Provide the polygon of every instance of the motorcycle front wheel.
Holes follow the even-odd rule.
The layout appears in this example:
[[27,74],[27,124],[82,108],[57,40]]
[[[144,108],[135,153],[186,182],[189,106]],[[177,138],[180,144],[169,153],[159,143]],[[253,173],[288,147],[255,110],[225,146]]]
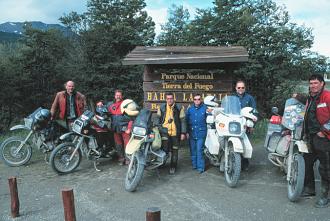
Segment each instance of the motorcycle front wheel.
[[289,200],[293,202],[297,201],[301,194],[303,190],[304,185],[305,169],[305,164],[303,156],[297,153],[293,155],[293,157],[291,165],[291,177],[289,181],[287,186],[288,190],[288,196]]
[[135,191],[138,185],[142,179],[144,170],[143,157],[143,156],[142,152],[138,151],[132,155],[131,160],[125,179],[125,190],[131,192]]
[[53,170],[59,174],[66,174],[71,172],[76,169],[79,165],[81,161],[82,155],[80,149],[77,150],[74,154],[71,160],[70,159],[76,147],[74,143],[63,143],[59,145],[58,145],[52,152],[50,156],[50,163]]
[[19,147],[24,141],[25,140],[19,137],[11,137],[3,141],[3,142],[0,147],[0,157],[1,159],[6,165],[14,167],[23,165],[27,163],[28,163],[31,158],[32,154],[32,150],[31,146],[27,143],[24,143],[22,147],[19,150]]
[[238,181],[239,181],[241,169],[241,157],[239,153],[234,152],[233,148],[231,148],[229,149],[228,162],[228,168],[225,168],[224,174],[225,172],[225,177],[226,185],[232,188],[237,186]]

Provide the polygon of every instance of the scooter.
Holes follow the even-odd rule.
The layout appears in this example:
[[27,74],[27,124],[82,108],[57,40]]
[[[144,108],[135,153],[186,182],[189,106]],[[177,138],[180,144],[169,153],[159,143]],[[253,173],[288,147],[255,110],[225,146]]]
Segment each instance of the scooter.
[[220,108],[219,105],[216,101],[214,96],[208,96],[204,99],[204,103],[209,107],[207,119],[207,136],[205,142],[205,147],[204,152],[210,161],[211,164],[215,166],[219,166],[221,172],[224,172],[226,184],[230,187],[236,187],[240,178],[241,168],[241,157],[251,159],[253,149],[246,133],[248,127],[252,128],[257,120],[254,109],[250,107],[246,107],[241,110],[239,99],[235,96],[227,96],[222,99]]
[[152,170],[156,170],[158,173],[158,168],[166,163],[167,157],[166,152],[161,149],[161,133],[159,129],[160,127],[152,125],[151,117],[152,115],[151,111],[146,109],[142,109],[133,124],[132,134],[130,139],[126,147],[125,151],[126,155],[130,160],[130,164],[129,164],[125,179],[125,190],[131,192],[135,191],[138,185],[142,179],[143,175],[145,169]]
[[305,163],[302,153],[309,153],[307,145],[302,139],[302,132],[305,110],[305,105],[293,98],[286,100],[283,117],[279,116],[277,107],[272,107],[272,115],[269,123],[264,146],[268,152],[268,158],[271,163],[283,170],[286,175],[288,192],[287,195],[290,201],[294,202],[298,200],[302,192],[304,185],[305,167]]

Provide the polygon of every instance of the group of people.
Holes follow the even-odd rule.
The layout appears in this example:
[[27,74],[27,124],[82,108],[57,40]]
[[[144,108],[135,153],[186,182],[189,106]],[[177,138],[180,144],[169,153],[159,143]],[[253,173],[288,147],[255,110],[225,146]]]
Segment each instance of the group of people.
[[[319,169],[321,177],[321,196],[314,206],[319,207],[326,207],[329,203],[328,196],[330,181],[330,92],[324,89],[325,83],[323,76],[316,74],[309,77],[309,93],[306,98],[300,94],[293,94],[297,99],[306,103],[306,113],[304,121],[304,126],[303,135],[310,145],[310,153],[304,155],[305,163],[306,167],[305,184],[303,196],[311,196],[315,195],[315,186],[313,166],[317,159],[320,163]],[[207,107],[203,102],[201,94],[195,94],[193,98],[193,104],[185,111],[183,106],[174,102],[174,93],[166,93],[166,103],[160,105],[157,111],[156,119],[157,123],[167,129],[167,135],[162,137],[162,148],[171,155],[169,173],[173,174],[177,171],[178,157],[178,151],[181,141],[188,139],[191,156],[192,168],[203,174],[205,170],[205,161],[203,155],[204,143],[206,138],[207,132],[206,118],[207,114]],[[68,81],[65,85],[66,90],[57,93],[51,108],[51,114],[53,119],[57,111],[60,120],[67,125],[83,113],[86,108],[86,99],[84,95],[74,90],[75,86],[73,81]],[[123,92],[120,90],[115,90],[114,102],[107,103],[107,107],[112,117],[112,123],[111,128],[114,133],[114,140],[120,164],[128,163],[124,153],[125,147],[129,140],[133,122],[133,119],[128,117],[121,111],[120,107],[123,101]],[[248,107],[256,108],[256,103],[253,97],[246,92],[245,81],[238,80],[235,86],[236,92],[232,93],[240,99],[241,108]],[[249,162],[244,157],[242,160],[242,169],[248,168]]]

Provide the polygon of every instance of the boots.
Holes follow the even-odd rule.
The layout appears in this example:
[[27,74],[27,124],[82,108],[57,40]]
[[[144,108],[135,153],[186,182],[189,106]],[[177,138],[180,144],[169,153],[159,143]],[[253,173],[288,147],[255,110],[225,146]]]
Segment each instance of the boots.
[[115,145],[118,157],[118,159],[119,165],[123,165],[125,164],[124,149],[122,145],[118,144]]
[[178,156],[178,149],[173,149],[171,155],[170,169],[169,173],[171,174],[175,174],[177,166]]
[[320,198],[318,199],[314,205],[317,208],[323,208],[328,207],[329,202],[328,198],[329,186],[329,182],[322,179],[321,180],[321,185],[320,194]]

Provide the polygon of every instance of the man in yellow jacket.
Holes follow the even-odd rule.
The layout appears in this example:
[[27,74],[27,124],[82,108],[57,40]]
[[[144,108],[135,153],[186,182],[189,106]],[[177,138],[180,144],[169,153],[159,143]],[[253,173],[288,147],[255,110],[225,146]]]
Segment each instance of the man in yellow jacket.
[[157,114],[158,124],[162,125],[162,126],[168,130],[166,136],[162,135],[162,147],[167,153],[171,152],[171,156],[170,169],[169,173],[174,174],[177,168],[178,154],[178,149],[181,141],[185,139],[186,128],[185,115],[184,108],[180,105],[176,104],[174,101],[174,93],[166,93],[166,103],[161,105],[158,109]]

